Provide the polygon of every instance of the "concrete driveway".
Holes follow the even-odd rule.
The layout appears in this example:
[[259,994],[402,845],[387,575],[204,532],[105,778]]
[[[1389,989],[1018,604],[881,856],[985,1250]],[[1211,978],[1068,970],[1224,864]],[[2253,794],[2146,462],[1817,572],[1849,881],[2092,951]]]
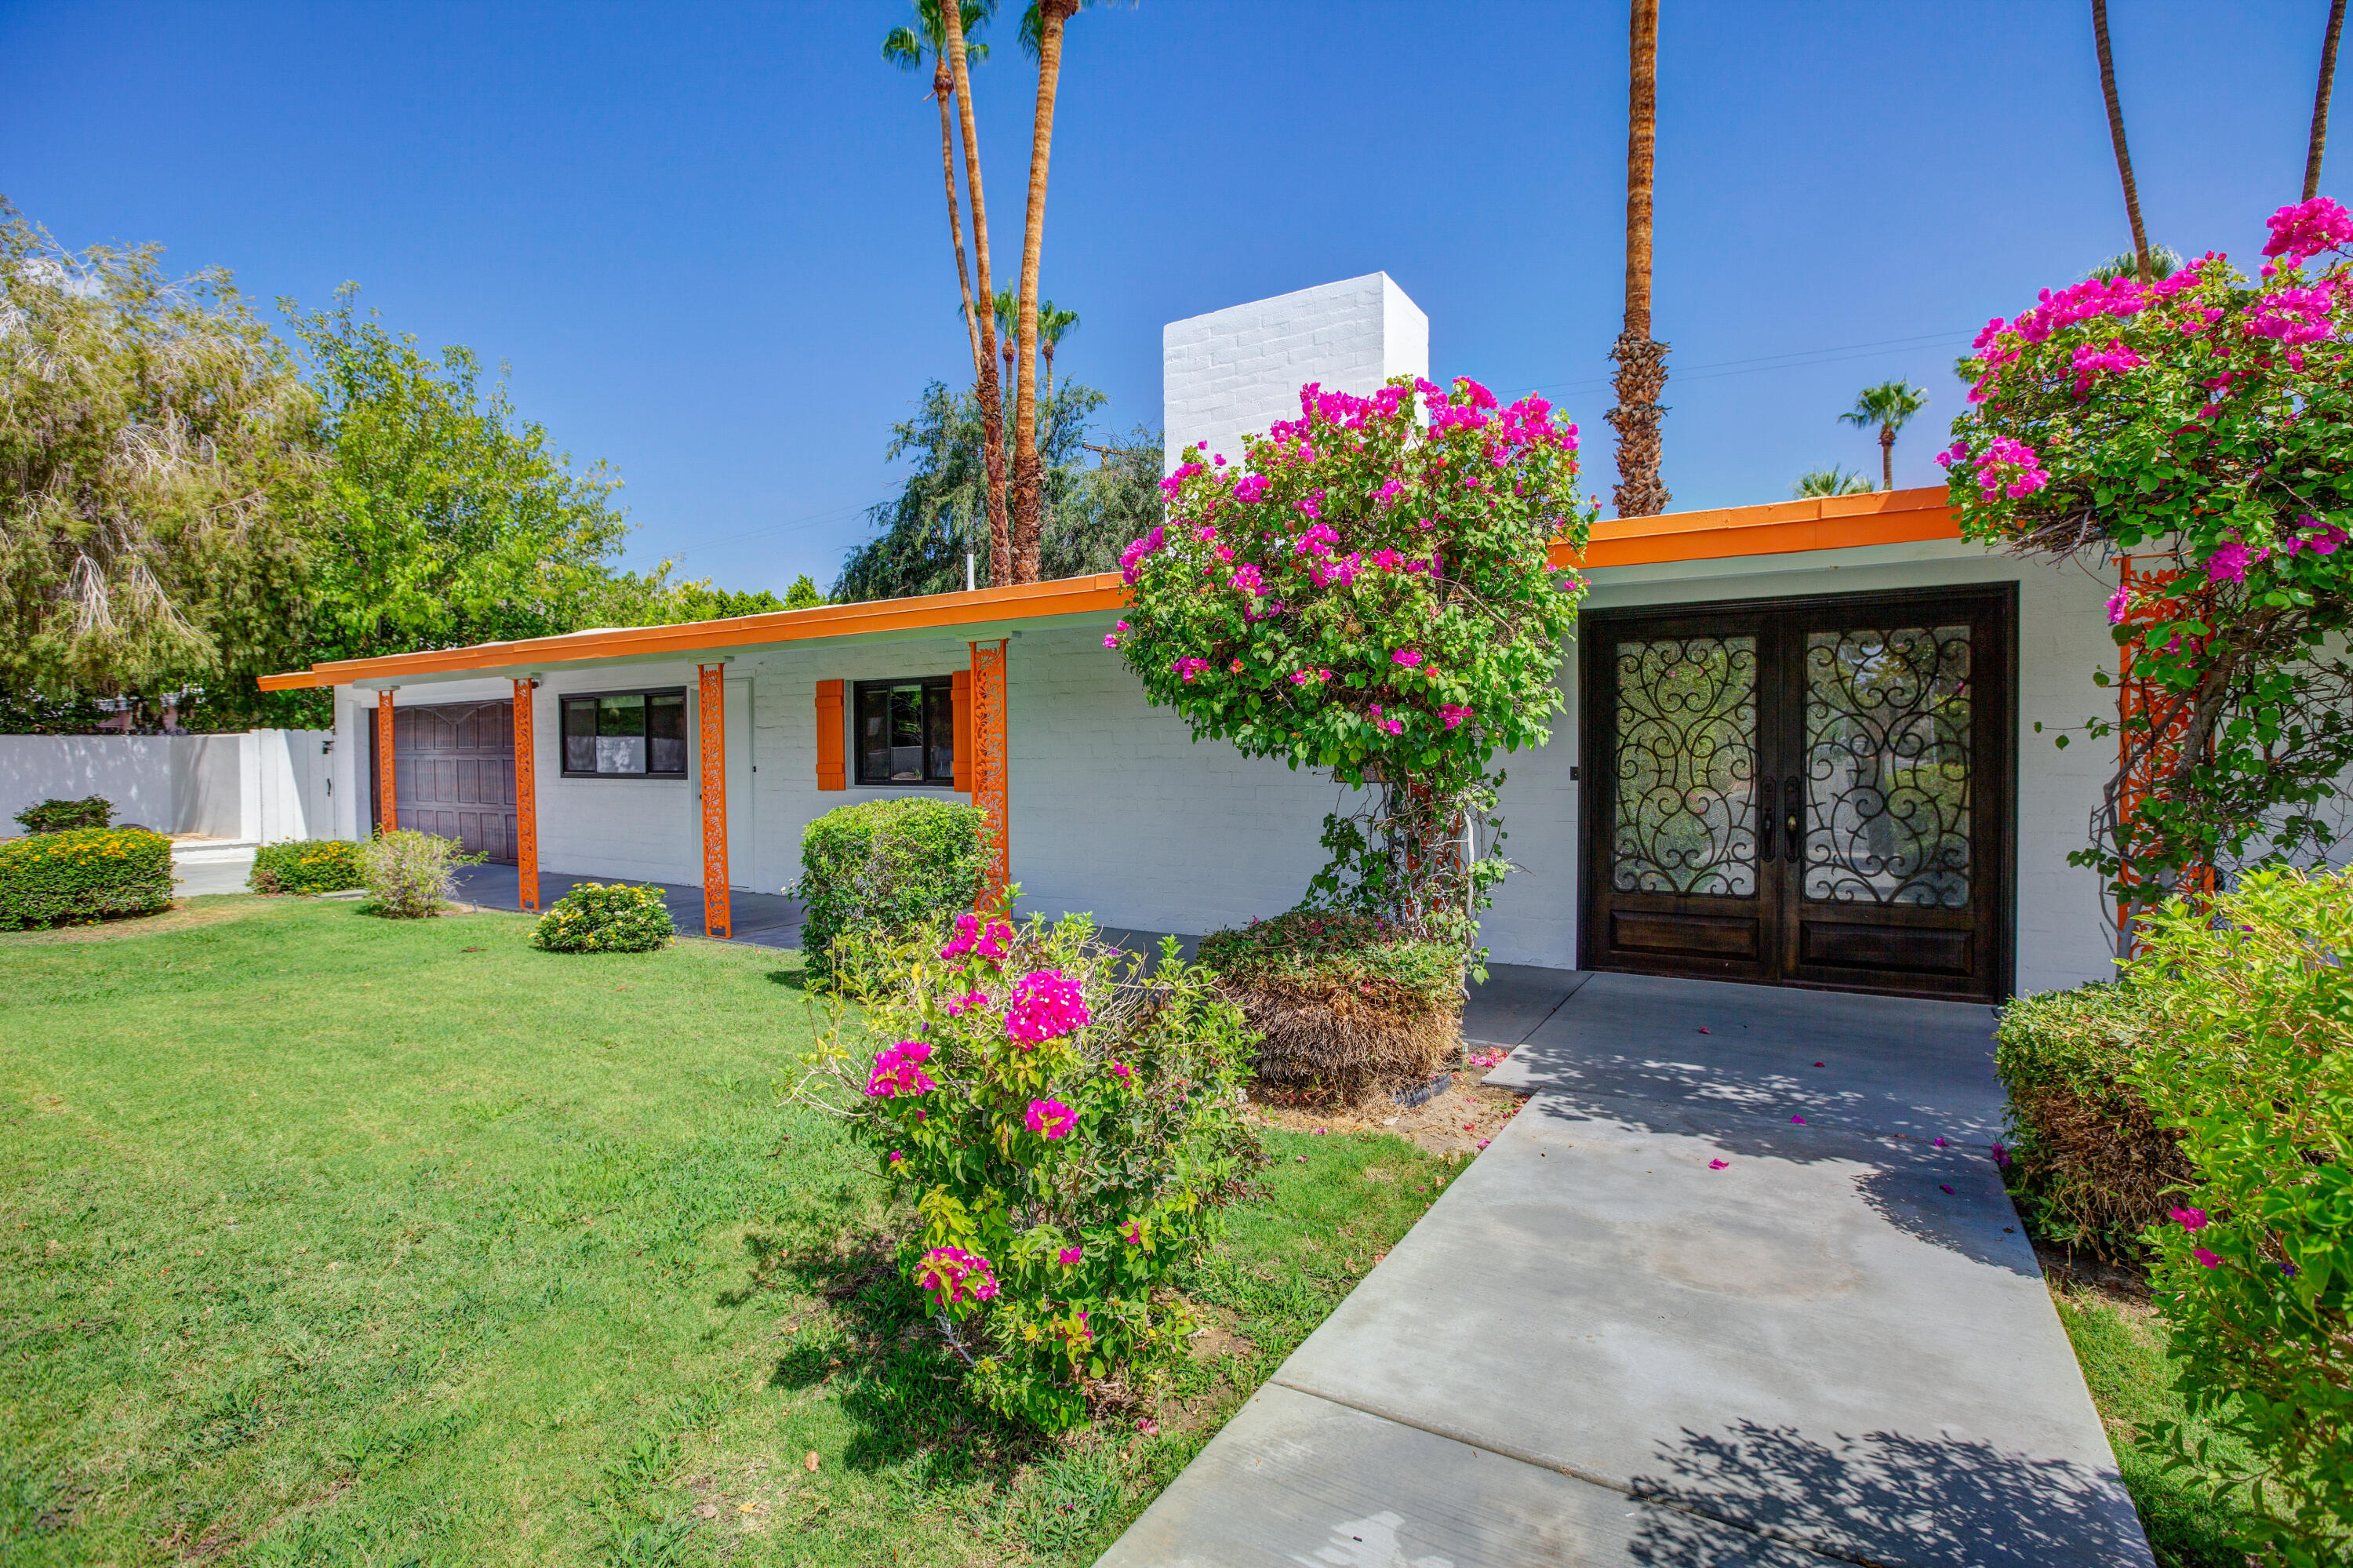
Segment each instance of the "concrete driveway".
[[1504,970],[1465,1030],[1515,1047],[1488,1081],[1534,1090],[1529,1106],[1101,1561],[1111,1565],[1295,1563],[1348,1568],[1467,1568],[1488,1564],[2147,1564],[2150,1555],[2034,1259],[1989,1158],[2000,1111],[1989,1008],[1634,977]]

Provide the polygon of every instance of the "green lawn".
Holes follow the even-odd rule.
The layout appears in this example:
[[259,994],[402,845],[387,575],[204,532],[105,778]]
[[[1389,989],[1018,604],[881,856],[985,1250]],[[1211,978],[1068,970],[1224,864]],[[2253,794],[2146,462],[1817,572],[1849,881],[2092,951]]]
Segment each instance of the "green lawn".
[[882,1260],[887,1213],[865,1157],[825,1118],[778,1100],[809,1032],[797,955],[689,941],[659,954],[577,958],[532,951],[522,919],[488,915],[393,924],[341,903],[217,898],[143,923],[0,938],[0,1552],[9,1565],[207,1560],[270,1564],[1082,1563],[1113,1536],[1435,1197],[1452,1168],[1394,1139],[1267,1135],[1275,1163],[1194,1290],[1215,1324],[1153,1411],[1118,1413],[1072,1438],[1046,1443],[976,1416],[958,1401],[952,1368]]
[[[2182,1401],[2171,1389],[2172,1367],[2166,1355],[2162,1324],[2148,1308],[2103,1296],[2089,1289],[2063,1287],[2054,1292],[2055,1303],[2117,1457],[2122,1474],[2161,1568],[2245,1568],[2248,1557],[2230,1542],[2247,1517],[2240,1507],[2218,1510],[2197,1478],[2183,1471],[2166,1472],[2160,1460],[2137,1445],[2135,1438],[2158,1422],[2188,1420]],[[2197,1421],[2191,1429],[2213,1440],[2216,1452],[2244,1457],[2243,1446]]]

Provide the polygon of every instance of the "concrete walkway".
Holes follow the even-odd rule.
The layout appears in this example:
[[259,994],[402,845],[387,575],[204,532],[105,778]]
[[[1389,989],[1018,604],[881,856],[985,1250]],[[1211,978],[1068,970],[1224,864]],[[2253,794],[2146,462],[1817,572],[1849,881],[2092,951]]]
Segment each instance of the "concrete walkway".
[[2000,1111],[1988,1008],[1622,976],[1503,970],[1473,1008],[1465,1032],[1515,1047],[1488,1081],[1535,1091],[1526,1108],[1102,1560],[1105,1565],[1295,1563],[1348,1568],[1472,1568],[1476,1565],[2147,1564],[2152,1560],[2055,1312],[1988,1155]]

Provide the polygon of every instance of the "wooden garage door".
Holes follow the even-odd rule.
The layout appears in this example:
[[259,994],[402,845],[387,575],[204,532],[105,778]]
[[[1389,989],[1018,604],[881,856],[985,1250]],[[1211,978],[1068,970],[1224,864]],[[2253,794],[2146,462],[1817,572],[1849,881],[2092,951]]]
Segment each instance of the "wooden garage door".
[[[504,701],[397,707],[395,715],[396,786],[398,826],[458,840],[469,853],[484,853],[491,863],[512,864],[516,861],[516,818],[512,702]],[[375,728],[371,726],[371,820],[381,824],[380,768],[375,758]]]

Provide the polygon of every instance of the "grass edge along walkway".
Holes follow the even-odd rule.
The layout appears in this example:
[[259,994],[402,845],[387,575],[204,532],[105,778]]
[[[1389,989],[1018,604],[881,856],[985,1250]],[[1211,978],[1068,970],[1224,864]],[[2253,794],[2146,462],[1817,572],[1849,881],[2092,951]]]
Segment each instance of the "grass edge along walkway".
[[375,919],[348,902],[201,898],[151,922],[0,938],[0,1558],[27,1564],[216,1560],[259,1563],[1084,1563],[1109,1542],[1438,1194],[1455,1168],[1393,1138],[1266,1134],[1273,1163],[1194,1288],[1208,1326],[1150,1400],[1066,1439],[1041,1441],[975,1414],[887,1260],[881,1183],[838,1125],[777,1099],[809,1034],[797,955],[687,940],[659,954],[584,957],[534,952],[523,919],[484,914],[405,924]]

